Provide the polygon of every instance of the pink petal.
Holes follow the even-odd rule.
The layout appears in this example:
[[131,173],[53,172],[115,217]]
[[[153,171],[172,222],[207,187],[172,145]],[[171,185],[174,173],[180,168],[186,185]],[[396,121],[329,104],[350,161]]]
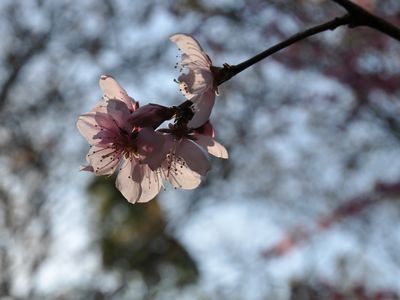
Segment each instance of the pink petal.
[[122,135],[114,130],[113,131],[106,129],[104,129],[100,131],[93,137],[94,141],[93,145],[101,147],[105,147],[109,145],[110,144],[112,144],[120,148],[125,147],[127,143],[127,137],[124,135]]
[[80,116],[76,124],[79,131],[85,137],[88,142],[92,145],[98,142],[98,138],[93,137],[101,131],[101,127],[97,122],[95,117],[97,113],[102,113],[103,115],[107,113],[107,101],[100,101],[93,107],[91,111],[87,113]]
[[189,189],[187,190],[193,189],[199,186],[201,182],[201,176],[193,171],[185,163],[184,165],[182,160],[181,163],[176,163],[169,164],[166,160],[163,164],[161,171],[164,179],[169,181],[172,186],[176,188]]
[[104,101],[104,99],[101,100],[97,103],[95,105],[91,110],[90,113],[94,113],[99,112],[106,113],[107,111],[107,102],[109,101]]
[[181,140],[176,149],[176,156],[183,158],[189,168],[195,172],[201,175],[205,175],[209,171],[211,167],[208,157],[204,150],[191,140],[185,138]]
[[194,115],[192,119],[188,124],[189,128],[197,128],[201,126],[207,122],[210,116],[215,100],[215,92],[213,89],[209,89],[204,93],[190,100],[195,103]]
[[228,153],[225,147],[213,139],[212,137],[204,135],[198,134],[194,134],[195,138],[196,138],[195,143],[201,146],[205,149],[211,154],[217,157],[225,159],[228,159]]
[[117,99],[123,101],[127,106],[130,111],[134,111],[136,107],[136,103],[119,84],[112,76],[106,75],[101,75],[99,82],[100,87],[102,90],[105,98],[108,99]]
[[113,173],[117,167],[121,158],[121,151],[115,149],[111,147],[104,147],[92,146],[87,156],[87,160],[90,166],[92,166],[96,175],[109,175]]
[[128,202],[132,203],[136,203],[140,198],[142,193],[142,189],[139,180],[139,182],[133,180],[132,175],[135,174],[141,176],[140,167],[135,161],[127,160],[123,165],[120,170],[117,177],[116,182],[116,187],[127,200]]
[[196,62],[202,66],[211,66],[211,61],[208,56],[203,50],[199,43],[195,39],[189,35],[183,34],[176,34],[170,37],[170,39],[172,42],[176,43],[178,47],[183,53],[186,57],[182,56],[182,66],[187,62],[191,63]]
[[165,160],[163,162],[160,170],[162,177],[170,182],[172,186],[176,188],[189,189],[193,189],[197,187],[201,182],[201,176],[197,173],[191,170],[183,159],[182,157],[178,157],[175,153],[178,146],[177,142],[172,135],[168,134],[164,134],[165,140],[163,150],[165,154],[164,155]]
[[128,133],[132,132],[133,127],[129,121],[129,120],[131,116],[131,112],[130,111],[124,102],[119,101],[115,100],[109,100],[107,106],[107,111],[110,116],[115,122],[119,128],[124,130]]
[[109,114],[105,113],[96,113],[94,116],[95,121],[99,126],[100,128],[109,130],[110,132],[119,133],[119,129],[117,124],[115,121]]
[[140,198],[136,201],[139,202],[147,202],[155,198],[158,193],[163,185],[161,175],[159,171],[152,171],[149,167],[145,165],[140,166],[142,170],[143,178],[141,182],[141,190],[142,192]]
[[77,127],[79,131],[86,140],[92,145],[99,141],[94,138],[94,137],[100,130],[100,128],[97,123],[95,119],[95,114],[93,113],[88,113],[80,116],[76,124]]
[[195,69],[191,69],[186,73],[182,74],[178,77],[178,81],[181,82],[181,91],[185,97],[189,100],[196,96],[204,93],[208,90],[213,88],[213,78],[212,74],[209,69],[201,69],[197,68]]
[[136,141],[138,149],[138,153],[143,157],[142,163],[148,164],[151,169],[155,170],[159,168],[166,155],[167,151],[165,150],[164,145],[165,139],[163,135],[155,131],[151,128],[146,127],[140,130]]

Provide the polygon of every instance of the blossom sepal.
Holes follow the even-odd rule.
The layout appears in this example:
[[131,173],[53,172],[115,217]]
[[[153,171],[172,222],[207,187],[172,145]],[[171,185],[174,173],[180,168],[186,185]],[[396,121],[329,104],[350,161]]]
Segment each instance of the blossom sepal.
[[131,114],[130,121],[134,126],[141,127],[151,127],[155,129],[161,125],[164,122],[170,119],[174,116],[175,112],[173,108],[166,107],[161,105],[150,103],[139,108]]

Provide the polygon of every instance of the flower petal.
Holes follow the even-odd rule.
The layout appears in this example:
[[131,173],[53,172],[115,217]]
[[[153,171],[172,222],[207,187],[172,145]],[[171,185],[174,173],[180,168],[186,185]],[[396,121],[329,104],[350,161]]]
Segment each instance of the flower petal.
[[181,140],[176,148],[176,151],[175,155],[182,158],[186,163],[189,168],[195,172],[201,175],[205,175],[209,171],[211,167],[208,157],[204,150],[191,140],[185,138]]
[[97,123],[95,119],[95,114],[93,113],[88,113],[80,116],[76,124],[77,127],[79,131],[86,140],[92,145],[96,143],[97,142],[95,137],[94,137],[100,130],[100,128]]
[[108,100],[111,99],[115,99],[123,101],[127,106],[130,111],[134,111],[136,108],[136,104],[137,102],[132,99],[127,93],[112,76],[106,75],[101,75],[99,82],[100,88],[101,88],[103,92],[104,98]]
[[142,192],[140,198],[136,201],[139,202],[147,202],[155,198],[158,193],[159,193],[161,188],[163,185],[162,179],[161,175],[159,171],[153,171],[146,165],[142,165],[140,166],[142,170],[143,178],[141,182],[141,190]]
[[205,53],[200,45],[192,36],[184,34],[176,34],[170,37],[170,39],[172,42],[176,43],[178,47],[185,55],[182,55],[182,67],[187,63],[197,62],[199,65],[207,67],[212,65],[211,61],[206,53]]
[[139,181],[134,181],[132,177],[133,174],[141,176],[141,172],[140,167],[134,160],[127,160],[120,169],[116,181],[116,187],[126,199],[129,203],[136,203],[140,198],[142,193],[142,189]]
[[201,126],[207,122],[210,116],[215,100],[215,92],[213,89],[209,89],[204,93],[191,99],[191,100],[194,104],[194,115],[190,122],[189,121],[188,126],[191,128],[197,128]]
[[172,164],[167,161],[164,162],[162,168],[161,167],[162,177],[166,180],[168,180],[173,187],[178,188],[191,190],[199,186],[201,182],[201,176],[193,171],[181,159],[180,163],[173,162]]
[[118,128],[122,129],[128,133],[132,131],[133,127],[129,121],[130,117],[131,117],[131,113],[126,104],[123,102],[115,100],[109,100],[107,106],[107,111],[110,117],[114,120],[118,127]]
[[113,173],[117,167],[121,158],[121,151],[114,148],[110,146],[104,147],[92,146],[86,158],[90,166],[92,166],[95,174],[98,175],[109,175]]
[[212,137],[200,134],[194,134],[194,135],[196,139],[195,143],[201,146],[205,149],[211,154],[219,158],[228,159],[228,153],[225,147],[213,139]]
[[196,96],[204,93],[213,86],[213,78],[212,74],[209,69],[190,68],[187,73],[183,73],[177,78],[180,83],[180,88],[183,95],[189,100]]
[[115,121],[109,114],[105,113],[99,113],[97,112],[94,116],[95,121],[103,131],[105,129],[111,131],[109,132],[119,133],[119,131],[117,123]]
[[138,153],[142,156],[142,163],[148,164],[151,169],[155,170],[159,168],[166,155],[167,151],[163,148],[165,140],[163,135],[155,131],[151,128],[147,127],[140,130],[136,141],[138,149]]

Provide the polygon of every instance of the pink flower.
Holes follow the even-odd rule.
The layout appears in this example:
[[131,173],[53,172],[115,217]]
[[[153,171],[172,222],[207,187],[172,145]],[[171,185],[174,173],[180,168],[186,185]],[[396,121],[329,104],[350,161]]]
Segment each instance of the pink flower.
[[164,140],[162,135],[147,127],[143,128],[135,126],[130,120],[132,114],[136,109],[138,105],[111,76],[101,76],[100,85],[104,93],[103,98],[90,112],[80,116],[77,122],[77,126],[82,135],[88,140],[91,148],[86,158],[89,164],[82,170],[91,171],[98,175],[111,175],[118,167],[120,172],[117,177],[116,186],[128,201],[132,203],[139,202],[146,202],[154,198],[160,190],[162,185],[161,172],[152,170],[147,164],[141,164],[144,159],[154,165],[161,165],[163,159],[160,155]]
[[194,103],[194,115],[188,126],[192,128],[197,128],[204,124],[209,119],[215,100],[216,87],[214,84],[214,76],[212,70],[212,63],[208,55],[203,50],[197,41],[191,36],[184,34],[176,34],[170,37],[171,41],[177,44],[178,48],[182,51],[181,66],[185,73],[183,73],[179,76],[178,80],[180,84],[181,91],[186,98]]
[[165,141],[163,149],[165,159],[161,166],[161,172],[163,177],[171,183],[174,187],[178,187],[184,189],[194,189],[201,183],[201,175],[205,176],[211,167],[207,152],[219,158],[228,158],[228,154],[224,146],[214,140],[214,132],[211,124],[208,122],[197,130],[190,129],[170,124],[170,129],[160,129],[164,134]]
[[[224,146],[215,141],[213,127],[206,119],[195,129],[188,126],[188,121],[193,117],[192,101],[187,101],[177,107],[168,108],[157,104],[149,104],[140,108],[137,102],[133,100],[121,86],[110,76],[103,75],[100,79],[100,86],[103,91],[102,100],[89,112],[80,116],[77,122],[78,129],[92,147],[86,157],[88,165],[82,169],[93,172],[97,175],[111,175],[119,168],[119,173],[116,180],[116,186],[127,200],[132,203],[149,201],[157,195],[163,185],[163,180],[169,181],[173,186],[185,189],[194,189],[201,183],[201,176],[205,175],[211,167],[207,152],[217,157],[228,158],[228,154]],[[174,124],[170,124],[168,129],[162,129],[154,131],[159,125],[174,116],[175,120]]]

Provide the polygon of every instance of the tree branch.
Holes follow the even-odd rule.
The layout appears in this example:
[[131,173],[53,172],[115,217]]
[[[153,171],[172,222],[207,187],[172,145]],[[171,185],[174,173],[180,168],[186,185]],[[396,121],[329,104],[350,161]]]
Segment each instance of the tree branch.
[[15,54],[14,62],[12,68],[0,89],[0,111],[1,111],[6,102],[7,98],[12,87],[16,81],[21,71],[33,57],[42,51],[46,46],[47,41],[49,36],[48,34],[42,34],[44,35],[33,36],[30,42],[30,48],[24,52]]
[[214,75],[216,85],[218,86],[232,78],[234,76],[263,59],[293,44],[310,36],[329,30],[333,30],[340,26],[347,25],[351,28],[361,26],[367,26],[400,41],[400,28],[395,26],[381,18],[369,12],[360,6],[348,0],[331,0],[347,10],[347,14],[341,17],[336,18],[328,22],[321,24],[298,33],[258,54],[251,58],[237,65],[224,64],[223,67],[212,67],[212,71]]
[[237,65],[232,65],[224,64],[224,68],[213,67],[213,71],[217,86],[220,85],[231,78],[249,67],[271,55],[295,43],[308,37],[319,33],[324,31],[337,29],[337,27],[350,24],[350,17],[347,13],[345,16],[339,17],[327,22],[308,29],[304,31],[300,32],[281,42],[273,46],[249,59]]
[[348,0],[330,0],[345,8],[350,16],[350,27],[365,26],[372,28],[393,38],[400,41],[400,28],[397,27],[386,21],[380,17],[373,14],[369,12],[360,6]]

